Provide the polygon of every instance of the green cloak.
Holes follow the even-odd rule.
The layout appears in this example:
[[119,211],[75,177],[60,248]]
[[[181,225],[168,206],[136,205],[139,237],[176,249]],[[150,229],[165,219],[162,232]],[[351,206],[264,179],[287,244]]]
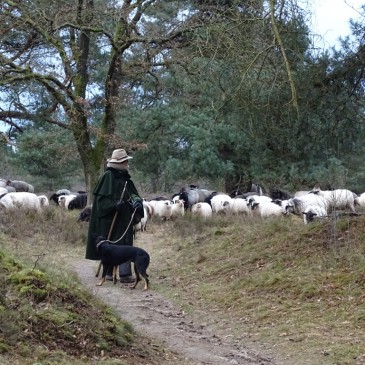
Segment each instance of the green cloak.
[[[114,244],[121,245],[133,245],[133,222],[131,222],[133,211],[133,203],[138,200],[142,201],[134,184],[127,170],[118,170],[108,167],[104,174],[102,175],[93,191],[94,196],[91,214],[89,224],[87,246],[85,259],[96,260],[100,259],[96,249],[96,237],[101,236],[108,238],[111,225],[115,214],[117,214],[113,229],[109,238],[112,241],[118,241],[124,234],[124,238]],[[124,203],[121,210],[117,213],[116,206],[121,197],[125,186],[125,192],[122,200]]]

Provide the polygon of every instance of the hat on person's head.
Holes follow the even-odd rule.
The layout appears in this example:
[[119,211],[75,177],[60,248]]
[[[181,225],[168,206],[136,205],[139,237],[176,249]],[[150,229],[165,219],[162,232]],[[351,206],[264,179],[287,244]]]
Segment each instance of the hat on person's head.
[[115,150],[114,150],[110,159],[107,159],[107,162],[116,163],[121,163],[125,161],[134,158],[132,157],[127,155],[126,151],[123,149],[117,149]]

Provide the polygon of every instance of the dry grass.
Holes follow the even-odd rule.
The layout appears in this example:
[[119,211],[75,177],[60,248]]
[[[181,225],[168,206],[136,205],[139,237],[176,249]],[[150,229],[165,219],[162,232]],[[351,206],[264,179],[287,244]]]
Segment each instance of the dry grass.
[[158,365],[168,363],[164,360],[168,354],[158,343],[139,335],[136,342],[134,330],[127,321],[122,320],[103,304],[80,287],[74,274],[67,268],[72,258],[84,256],[87,224],[77,222],[77,212],[69,212],[53,206],[40,214],[20,211],[12,212],[0,212],[0,295],[0,363],[4,365],[31,364],[63,365],[70,364],[80,365],[96,363],[106,365],[116,364],[121,365]]
[[184,221],[169,226],[169,241],[161,240],[161,252],[155,253],[169,266],[160,265],[160,275],[169,279],[162,282],[157,289],[179,301],[187,312],[208,313],[206,320],[214,313],[213,319],[224,328],[229,328],[235,336],[261,343],[281,354],[291,364],[363,364],[365,360],[365,335],[363,329],[365,325],[365,220],[363,216],[304,226],[301,220],[274,219],[262,221],[219,217],[208,223]]
[[[159,262],[152,267],[153,288],[169,297],[193,316],[199,312],[199,320],[215,324],[222,333],[229,328],[232,335],[254,345],[278,354],[283,360],[282,364],[323,364],[359,365],[365,363],[365,303],[365,216],[346,218],[304,226],[301,220],[293,219],[248,220],[241,217],[216,217],[209,221],[192,220],[187,214],[183,219],[173,222],[151,222],[148,227],[149,233],[153,232],[154,244],[150,246],[154,260]],[[20,271],[25,273],[34,268],[46,273],[46,278],[40,277],[53,289],[71,291],[79,303],[92,302],[78,297],[74,274],[64,269],[73,257],[84,257],[87,225],[76,222],[77,212],[67,212],[51,208],[41,215],[23,213],[0,215],[0,250],[26,264]],[[31,353],[41,355],[51,364],[73,363],[78,365],[84,363],[82,350],[71,359],[62,351],[52,351],[50,357],[46,357],[47,338],[43,338],[44,343],[34,343],[26,348],[18,363]],[[109,313],[108,318],[121,332],[121,338],[126,335],[141,356],[137,359],[142,365],[146,350],[151,364],[163,364],[163,359],[157,359],[154,349],[148,346],[143,349],[133,343],[133,334],[128,325],[118,321]],[[4,358],[9,355],[3,327],[0,327],[0,351],[4,352]],[[91,310],[101,316],[105,309],[100,309],[100,303],[95,303],[83,313],[86,318]],[[57,321],[67,320],[71,314],[57,306]],[[8,304],[0,302],[0,313],[4,317],[17,314],[8,312]],[[23,285],[18,286],[13,282],[12,295],[19,294]],[[101,364],[113,364],[113,357],[104,359],[98,358]],[[20,334],[10,326],[9,330],[16,340]],[[1,272],[1,280],[8,282],[8,273]],[[128,364],[138,363],[128,358],[128,345],[125,354]],[[80,326],[86,325],[80,316],[76,321]],[[2,285],[1,297],[4,297],[7,286]],[[17,359],[11,358],[9,363],[17,363]],[[24,335],[24,323],[19,325]],[[29,315],[25,306],[23,312]]]

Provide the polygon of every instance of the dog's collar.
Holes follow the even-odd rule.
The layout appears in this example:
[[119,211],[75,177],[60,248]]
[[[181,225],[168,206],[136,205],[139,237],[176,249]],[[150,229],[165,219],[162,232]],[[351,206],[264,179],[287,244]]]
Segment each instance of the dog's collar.
[[97,242],[96,248],[98,249],[101,244],[107,242],[107,240],[104,240],[100,241],[98,244]]

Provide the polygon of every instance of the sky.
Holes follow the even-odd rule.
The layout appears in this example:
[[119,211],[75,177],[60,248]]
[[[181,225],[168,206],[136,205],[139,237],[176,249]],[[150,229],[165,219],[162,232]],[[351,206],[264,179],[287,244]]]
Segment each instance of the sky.
[[322,48],[327,48],[338,45],[338,39],[340,36],[344,37],[350,34],[349,22],[349,18],[358,19],[361,17],[359,13],[361,5],[365,4],[365,0],[309,0],[312,4],[310,9],[313,13],[313,17],[312,22],[313,26],[313,30],[323,36],[324,40],[320,41],[318,45]]

